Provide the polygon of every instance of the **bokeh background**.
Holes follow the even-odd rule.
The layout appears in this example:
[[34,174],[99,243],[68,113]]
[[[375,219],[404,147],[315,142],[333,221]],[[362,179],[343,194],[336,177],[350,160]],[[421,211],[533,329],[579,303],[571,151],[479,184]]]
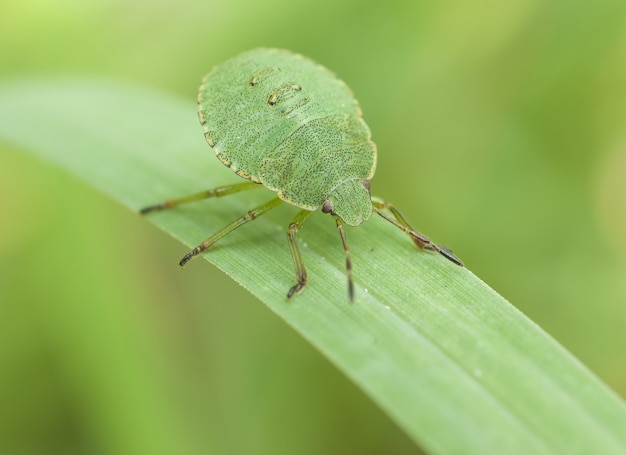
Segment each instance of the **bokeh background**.
[[[192,109],[199,80],[212,66],[246,49],[272,45],[302,52],[334,70],[356,93],[379,148],[379,167],[373,184],[376,193],[395,202],[422,232],[454,248],[467,266],[570,350],[620,395],[626,398],[626,3],[622,0],[405,1],[369,2],[350,0],[285,1],[107,0],[3,0],[0,4],[0,79],[34,75],[96,75],[155,87],[188,98]],[[0,145],[0,454],[356,453],[414,453],[417,449],[392,422],[341,374],[263,306],[209,264],[199,260],[181,274],[176,261],[186,249],[141,219],[67,174],[5,144]]]

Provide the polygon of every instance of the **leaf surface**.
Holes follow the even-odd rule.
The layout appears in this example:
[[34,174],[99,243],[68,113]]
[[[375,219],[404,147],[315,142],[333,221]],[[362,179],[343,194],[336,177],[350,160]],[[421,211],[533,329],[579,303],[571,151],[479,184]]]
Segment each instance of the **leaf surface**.
[[[342,246],[334,222],[326,215],[314,215],[298,236],[311,281],[303,293],[288,303],[284,296],[295,280],[285,234],[286,227],[297,210],[284,205],[223,239],[204,257],[243,286],[308,340],[376,402],[421,446],[433,454],[486,454],[623,453],[626,443],[626,408],[621,400],[553,339],[467,269],[458,267],[438,255],[418,251],[404,234],[377,216],[357,228],[347,228],[355,274],[356,303],[348,303]],[[144,88],[100,80],[13,80],[0,85],[0,140],[61,167],[137,212],[146,205],[240,180],[220,164],[202,137],[194,103]],[[203,201],[146,217],[190,248],[250,208],[273,196],[264,189],[223,199]]]

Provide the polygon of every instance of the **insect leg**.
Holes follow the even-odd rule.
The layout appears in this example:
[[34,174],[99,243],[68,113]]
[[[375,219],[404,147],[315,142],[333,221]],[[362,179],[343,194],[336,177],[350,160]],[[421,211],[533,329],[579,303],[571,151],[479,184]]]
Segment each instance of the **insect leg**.
[[262,187],[262,185],[251,181],[247,181],[245,182],[222,186],[184,197],[167,200],[159,204],[154,205],[142,208],[140,211],[141,214],[146,214],[155,211],[159,211],[177,206],[182,204],[213,197],[221,197],[239,192]]
[[286,297],[289,299],[301,291],[307,285],[308,278],[302,255],[298,248],[296,241],[296,234],[306,221],[314,212],[306,210],[299,211],[291,222],[288,227],[287,234],[288,241],[295,269],[297,284],[291,287]]
[[348,282],[348,288],[349,298],[351,302],[354,300],[354,288],[352,274],[352,265],[351,261],[349,248],[346,237],[344,228],[340,218],[335,215],[336,224],[340,234],[345,254],[346,262],[346,271]]
[[184,256],[179,262],[180,266],[184,266],[189,260],[206,250],[210,248],[220,239],[239,227],[249,222],[254,220],[277,206],[282,202],[279,198],[273,198],[265,203],[251,210],[250,210],[240,217],[227,225],[212,236],[208,238]]
[[[394,206],[386,201],[378,198],[372,197],[372,203],[375,212],[383,218],[397,227],[408,235],[420,249],[425,249],[431,251],[438,252],[452,262],[463,267],[463,262],[459,259],[447,248],[433,243],[429,238],[414,230],[399,210]],[[386,214],[383,210],[389,210],[393,216],[393,218]]]

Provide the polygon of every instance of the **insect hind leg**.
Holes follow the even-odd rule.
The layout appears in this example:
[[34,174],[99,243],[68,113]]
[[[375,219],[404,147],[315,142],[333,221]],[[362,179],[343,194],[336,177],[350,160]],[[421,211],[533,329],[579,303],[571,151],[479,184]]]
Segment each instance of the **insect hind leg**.
[[209,198],[214,197],[221,197],[240,192],[262,187],[262,185],[251,181],[247,181],[245,182],[221,186],[180,198],[167,200],[161,203],[145,207],[140,210],[141,215],[156,211],[160,211],[181,205],[187,203]]
[[[388,202],[378,198],[372,197],[372,202],[374,210],[377,214],[407,234],[419,248],[439,253],[452,262],[462,267],[464,266],[462,261],[453,254],[451,250],[443,246],[440,246],[434,243],[426,236],[414,230],[399,210],[393,205]],[[392,217],[382,210],[387,210],[394,216]]]

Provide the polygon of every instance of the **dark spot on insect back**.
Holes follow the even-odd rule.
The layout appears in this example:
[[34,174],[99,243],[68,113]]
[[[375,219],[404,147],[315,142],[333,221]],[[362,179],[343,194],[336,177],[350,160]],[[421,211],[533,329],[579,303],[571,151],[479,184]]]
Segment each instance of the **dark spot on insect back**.
[[270,95],[268,99],[268,103],[271,107],[278,103],[286,101],[292,98],[298,94],[303,88],[298,84],[292,83],[288,83],[283,85],[278,88]]
[[277,67],[267,67],[258,71],[254,74],[250,80],[249,85],[253,87],[261,83],[275,75],[282,70]]

